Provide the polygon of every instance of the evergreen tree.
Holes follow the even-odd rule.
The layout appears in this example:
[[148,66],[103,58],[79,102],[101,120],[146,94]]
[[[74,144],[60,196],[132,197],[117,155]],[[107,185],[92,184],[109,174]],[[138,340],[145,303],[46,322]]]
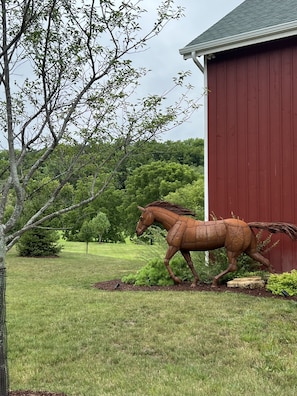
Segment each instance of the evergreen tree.
[[55,256],[61,251],[62,247],[58,242],[60,238],[58,232],[53,230],[49,230],[40,228],[33,229],[35,230],[30,230],[23,234],[17,244],[17,250],[20,256],[33,257]]

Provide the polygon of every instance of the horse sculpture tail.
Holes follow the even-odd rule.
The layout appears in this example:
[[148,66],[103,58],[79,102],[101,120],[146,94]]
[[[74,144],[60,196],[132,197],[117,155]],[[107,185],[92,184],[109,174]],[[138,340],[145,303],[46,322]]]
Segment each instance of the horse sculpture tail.
[[297,239],[297,226],[293,224],[280,222],[269,223],[265,222],[252,222],[247,224],[250,226],[248,227],[253,228],[263,229],[267,230],[272,233],[283,233],[290,237],[293,241]]

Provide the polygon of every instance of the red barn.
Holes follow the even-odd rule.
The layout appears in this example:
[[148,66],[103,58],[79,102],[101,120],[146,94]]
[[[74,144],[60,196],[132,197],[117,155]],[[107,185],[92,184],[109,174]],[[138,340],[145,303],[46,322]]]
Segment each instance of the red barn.
[[[205,74],[205,82],[208,92],[205,103],[207,114],[205,140],[205,203],[207,217],[212,212],[218,217],[230,217],[231,212],[248,222],[255,221],[283,221],[297,224],[297,33],[297,0],[247,0],[179,51],[187,59],[192,58]],[[270,252],[270,261],[278,272],[287,271],[297,267],[297,243],[278,233],[273,240],[280,239],[280,244]],[[204,56],[204,67],[199,60],[200,56]]]

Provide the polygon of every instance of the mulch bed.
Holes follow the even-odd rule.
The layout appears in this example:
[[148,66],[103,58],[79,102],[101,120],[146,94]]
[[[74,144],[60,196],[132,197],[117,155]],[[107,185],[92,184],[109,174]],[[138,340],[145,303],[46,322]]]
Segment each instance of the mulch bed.
[[[167,291],[182,292],[186,291],[193,292],[216,292],[235,293],[246,294],[251,296],[268,298],[292,300],[297,301],[297,296],[289,297],[291,296],[277,296],[268,291],[264,288],[249,289],[233,288],[228,288],[225,284],[214,288],[210,286],[212,285],[200,283],[196,288],[191,288],[190,283],[183,283],[179,285],[165,286],[137,286],[124,283],[118,279],[97,283],[93,286],[98,289],[118,293],[118,292],[133,291],[144,291],[148,292],[163,291]],[[9,392],[9,396],[68,396],[63,393],[54,393],[43,391],[29,391],[31,390],[24,391],[21,390],[17,391],[13,391]]]
[[282,299],[293,300],[297,301],[297,296],[289,297],[291,296],[278,296],[274,295],[269,291],[264,288],[249,289],[233,288],[229,288],[225,284],[218,287],[211,287],[211,285],[202,283],[198,285],[194,288],[191,288],[190,283],[183,283],[178,285],[166,286],[137,286],[129,284],[123,283],[121,280],[117,279],[108,281],[96,283],[93,287],[103,290],[115,292],[132,291],[146,291],[150,292],[159,291],[172,291],[179,292],[183,291],[200,292],[221,292],[236,293],[247,294],[252,296],[278,299]]

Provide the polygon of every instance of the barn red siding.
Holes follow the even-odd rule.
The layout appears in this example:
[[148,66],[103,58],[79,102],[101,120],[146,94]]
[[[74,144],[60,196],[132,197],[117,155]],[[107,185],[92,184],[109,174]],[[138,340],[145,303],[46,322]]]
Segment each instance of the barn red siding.
[[[216,55],[215,59],[208,61],[208,92],[209,192],[209,210],[219,217],[230,217],[231,212],[247,221],[280,221],[297,223],[296,203],[297,195],[297,107],[297,53],[296,38],[287,40],[281,40],[272,44],[233,51]],[[273,240],[281,239],[278,247],[271,251],[270,258],[272,263],[278,271],[286,271],[297,267],[297,245],[288,238],[278,234]]]

